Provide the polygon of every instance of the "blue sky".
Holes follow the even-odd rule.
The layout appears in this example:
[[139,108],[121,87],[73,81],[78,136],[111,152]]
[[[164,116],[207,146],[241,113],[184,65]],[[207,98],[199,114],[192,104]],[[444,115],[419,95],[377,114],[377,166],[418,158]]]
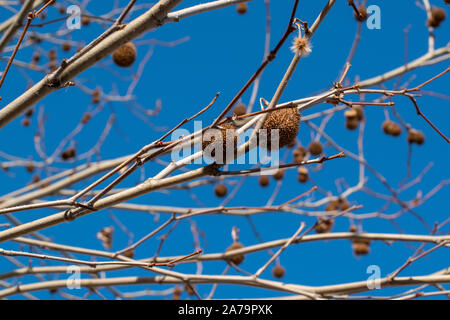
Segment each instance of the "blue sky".
[[[157,45],[134,92],[138,103],[145,108],[153,109],[160,98],[163,107],[158,115],[148,118],[151,125],[136,117],[125,103],[109,103],[77,137],[76,142],[79,154],[89,150],[96,142],[112,112],[116,114],[116,122],[101,148],[101,159],[109,159],[135,152],[164,133],[161,128],[170,128],[207,105],[217,92],[222,92],[215,105],[200,118],[207,125],[217,116],[257,68],[263,59],[265,32],[265,9],[263,0],[250,1],[247,15],[238,15],[233,7],[194,16],[173,24],[168,24],[139,38],[136,42],[152,39],[165,42],[171,42],[189,37],[187,41],[172,47]],[[348,240],[305,243],[289,247],[281,256],[281,263],[286,269],[285,282],[309,285],[322,285],[364,280],[368,277],[366,270],[369,265],[380,265],[382,277],[389,274],[405,262],[415,249],[400,242],[390,244],[379,241],[372,243],[370,255],[355,259]],[[426,53],[428,37],[425,12],[412,1],[369,1],[368,5],[378,5],[381,10],[381,29],[370,30],[365,26],[347,79],[366,79],[402,65],[405,58],[404,30],[408,27],[408,60],[412,60]],[[339,75],[352,44],[357,24],[346,1],[338,1],[312,39],[313,52],[300,62],[280,101],[285,102],[309,96],[330,88]],[[133,233],[136,241],[169,217],[162,213],[158,224],[150,214],[116,210],[105,210],[42,232],[59,243],[98,249],[104,249],[94,235],[102,227],[114,225],[116,229],[113,250],[118,250],[127,245],[128,238],[110,217],[111,211]],[[405,97],[395,97],[396,109],[406,123],[424,132],[426,140],[423,146],[413,146],[411,173],[414,178],[432,161],[433,165],[419,184],[401,194],[403,199],[412,199],[420,189],[424,194],[449,177],[448,163],[449,151],[448,144],[416,114],[413,105]],[[366,160],[396,188],[405,175],[408,147],[405,134],[397,138],[387,137],[380,129],[385,117],[381,106],[370,106],[365,109],[367,118],[364,144]],[[40,101],[36,107],[45,109],[46,148],[50,153],[77,124],[84,112],[92,108],[90,97],[76,87],[62,89]],[[240,229],[240,240],[245,246],[258,243],[246,218],[215,215],[192,218],[204,235],[201,242],[205,253],[223,252],[231,243],[230,229],[234,226]],[[91,90],[101,85],[105,92],[117,91],[123,96],[126,92],[132,73],[137,71],[137,63],[130,69],[119,69],[107,58],[75,79]],[[255,216],[251,219],[264,241],[291,237],[302,220],[310,227],[316,219],[292,214],[274,212]],[[23,128],[20,117],[0,131],[0,150],[23,158],[40,159],[33,147],[33,136],[36,131],[36,114],[30,127]],[[316,185],[336,195],[336,180],[344,176],[347,184],[354,185],[358,180],[358,164],[349,158],[328,161],[322,169],[311,174]],[[264,72],[258,96],[270,100],[292,57],[290,49],[292,35]],[[264,206],[277,184],[272,179],[269,187],[262,189],[254,177],[250,177],[228,206]],[[415,211],[430,225],[448,218],[449,187],[444,187]],[[199,206],[187,190],[171,190],[143,195],[132,203],[193,207]],[[419,106],[432,122],[448,136],[449,100],[425,95],[418,99]],[[161,255],[184,255],[193,251],[193,240],[189,224],[185,219],[164,245]],[[401,275],[424,275],[448,267],[450,259],[444,248],[409,266]],[[285,31],[293,1],[274,1],[270,3],[271,19],[271,49]],[[345,130],[343,113],[338,113],[331,120],[324,131],[340,145],[356,153],[357,131]],[[284,294],[242,286],[219,285],[215,298],[270,297]],[[295,170],[289,170],[274,203],[279,204],[289,200],[312,187],[312,183],[298,184]],[[22,72],[13,67],[0,93],[3,106],[25,90],[26,82]],[[14,168],[9,175],[0,172],[0,195],[24,186],[32,177],[22,168]],[[448,68],[448,61],[407,73],[402,80],[415,86]],[[365,206],[356,213],[375,212],[383,206],[384,201],[360,192],[347,199],[352,203]],[[301,1],[296,16],[311,24],[322,8],[324,1]],[[394,221],[405,233],[428,234],[428,230],[410,214],[406,213]],[[362,226],[366,232],[399,233],[398,229],[388,221],[376,218],[364,220]],[[69,34],[73,40],[88,42],[103,30],[103,26],[93,23]],[[212,187],[208,185],[191,190],[203,206],[217,206],[222,201],[213,195]],[[270,258],[267,252],[260,252],[247,256],[241,268],[253,273]],[[436,48],[445,46],[449,40],[449,22],[445,21],[436,31]],[[428,85],[425,90],[448,95],[448,74]],[[29,221],[55,212],[52,208],[15,214],[22,221]],[[160,242],[152,240],[137,249],[137,258],[151,257]],[[220,274],[226,266],[225,262],[204,263],[204,274]],[[368,186],[383,194],[390,194],[372,174],[368,173]],[[307,146],[311,139],[309,128],[301,123],[298,139]],[[332,230],[336,232],[348,231],[349,219],[339,218]],[[111,9],[90,3],[86,9],[93,15],[103,14]],[[150,275],[142,269],[114,272],[111,276],[130,275]],[[120,187],[133,186],[141,179],[141,171],[128,178]],[[163,168],[153,163],[145,167],[145,178],[153,175]],[[31,60],[32,49],[28,48],[18,53],[17,60]],[[13,265],[0,256],[0,273],[11,270]],[[196,271],[194,264],[176,266],[176,271],[192,273]],[[138,59],[143,58],[151,46],[138,45]],[[46,32],[65,26],[62,22],[41,29]],[[32,81],[40,80],[43,74],[26,72]],[[331,106],[323,105],[306,111],[304,116]],[[200,1],[183,1],[179,8],[192,6]],[[208,293],[211,285],[199,286],[201,295]],[[41,47],[46,50],[56,47],[53,43],[44,42]],[[338,152],[326,145],[325,154],[329,156]],[[49,19],[60,17],[55,9],[50,9]],[[3,243],[4,249],[18,249],[16,244]],[[250,90],[242,97],[242,102],[248,104]],[[1,10],[0,21],[9,16],[6,10]],[[386,212],[395,213],[398,207],[392,204]],[[399,289],[388,289],[383,294],[398,293]],[[75,165],[60,163],[58,168],[69,168]],[[230,178],[227,182],[231,186],[240,178]],[[443,1],[433,0],[431,4],[443,6]],[[51,297],[42,291],[36,296],[46,298]],[[38,281],[30,276],[20,281]],[[396,80],[384,84],[391,89]],[[269,269],[263,277],[272,279]],[[87,181],[73,186],[81,189]],[[318,193],[311,196],[317,199],[324,196]],[[69,56],[59,50],[58,57]],[[188,124],[186,128],[191,131],[194,125]],[[448,233],[448,225],[440,231]],[[345,97],[357,101],[357,96]],[[157,290],[159,286],[148,287]]]

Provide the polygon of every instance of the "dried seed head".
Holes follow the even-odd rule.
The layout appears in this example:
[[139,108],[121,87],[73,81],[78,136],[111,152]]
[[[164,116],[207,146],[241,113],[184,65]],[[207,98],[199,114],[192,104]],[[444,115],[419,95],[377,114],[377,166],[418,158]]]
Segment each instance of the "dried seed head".
[[446,16],[445,10],[441,8],[437,7],[432,7],[431,11],[431,15],[429,19],[427,21],[427,26],[433,27],[434,28],[439,27],[441,23],[445,20]]
[[34,169],[33,163],[32,165],[31,163],[27,165],[26,168],[27,172],[31,173],[32,171],[33,173]]
[[181,296],[182,292],[182,291],[181,287],[177,286],[174,288],[173,294],[177,296]]
[[34,183],[36,183],[40,181],[40,176],[36,174],[36,175],[33,176],[32,181]]
[[307,153],[307,151],[303,146],[299,146],[298,148],[294,150],[293,155],[295,163],[296,162],[302,162]]
[[261,175],[259,179],[259,182],[260,186],[264,187],[268,186],[270,181],[269,180],[268,176],[264,175]]
[[214,189],[215,195],[220,198],[226,196],[227,192],[228,191],[226,186],[223,184],[218,184]]
[[350,109],[346,111],[345,110],[344,116],[348,119],[357,119],[357,115],[358,115],[356,110],[354,109]]
[[305,38],[300,35],[299,36],[295,38],[291,47],[291,50],[295,53],[302,57],[304,57],[310,54],[312,50],[310,44],[309,39]]
[[338,200],[331,200],[327,205],[325,208],[325,211],[335,211],[339,209],[340,205]]
[[424,143],[425,139],[424,135],[421,131],[414,129],[410,129],[408,132],[408,141],[410,144],[415,143],[419,145],[421,145]]
[[352,118],[350,119],[348,118],[345,123],[346,128],[349,130],[353,130],[357,128],[359,123],[357,119],[358,118]]
[[64,42],[62,45],[62,50],[66,52],[71,50],[71,46],[69,42]]
[[69,147],[61,153],[61,158],[66,161],[71,159],[75,157],[76,155],[76,151],[74,147]]
[[356,20],[360,22],[364,22],[368,17],[368,13],[366,8],[362,5],[361,6],[357,8],[359,13],[357,16],[356,12],[354,12],[354,16]]
[[56,50],[52,49],[48,52],[48,58],[51,62],[52,61],[56,60],[57,56]]
[[370,246],[369,248],[370,242],[371,241],[364,239],[355,239],[351,242],[353,242],[352,247],[355,255],[365,255],[369,253],[370,251]]
[[[238,265],[242,263],[245,257],[244,255],[237,255],[227,259],[230,260],[228,261],[235,263],[233,264]],[[227,252],[243,248],[243,247],[242,243],[238,242],[234,242],[233,244],[226,249],[226,253]]]
[[240,104],[236,106],[235,107],[233,111],[233,112],[236,116],[240,116],[246,114],[246,106],[244,104]]
[[356,232],[357,231],[357,227],[355,225],[351,225],[349,229],[349,232]]
[[390,120],[387,120],[383,122],[382,127],[383,131],[388,135],[395,136],[399,136],[401,133],[401,127],[396,123]]
[[326,218],[320,217],[317,222],[314,228],[317,233],[325,233],[330,232],[334,224],[334,220],[330,218]]
[[81,22],[83,26],[87,26],[89,25],[91,21],[90,17],[83,15],[81,21]]
[[341,198],[337,201],[339,201],[340,210],[344,211],[350,208],[350,204],[349,203],[345,198]]
[[59,13],[61,14],[65,14],[66,12],[66,8],[64,6],[60,6],[58,10]]
[[279,169],[273,176],[273,177],[275,180],[279,180],[283,179],[284,175],[284,171],[283,169]]
[[107,227],[103,228],[98,232],[96,236],[101,242],[105,249],[110,250],[112,247],[112,243],[113,237],[114,227],[110,226],[111,227]]
[[308,181],[309,176],[308,171],[305,167],[301,166],[298,169],[298,181],[302,183],[304,183]]
[[91,113],[87,112],[83,115],[83,116],[81,120],[82,123],[85,124],[89,122],[92,116],[91,117]]
[[[225,123],[220,125],[220,129],[210,129],[205,131],[202,136],[202,149],[205,153],[210,153],[210,156],[214,158],[221,159],[225,162],[225,159],[227,159],[227,150],[233,148],[234,153],[236,156],[236,149],[238,141],[238,137],[236,134],[235,126],[231,123]],[[216,155],[216,151],[221,152],[223,155]],[[219,140],[221,137],[222,141]]]
[[248,11],[248,8],[247,3],[243,2],[244,3],[239,3],[236,8],[236,10],[239,14],[243,15],[244,14]]
[[135,46],[132,42],[127,42],[122,46],[114,51],[112,56],[113,60],[116,64],[117,65],[121,67],[129,67],[133,64],[136,59],[137,54],[137,50]]
[[31,122],[29,118],[25,117],[27,118],[22,119],[22,123],[21,121],[22,126],[27,127],[29,126]]
[[27,110],[25,114],[25,116],[29,118],[32,117],[33,113],[34,113],[34,109],[32,108],[31,108]]
[[357,117],[358,121],[362,121],[364,118],[364,113],[363,109],[364,110],[362,105],[354,105],[353,104],[352,109],[356,111],[357,115]]
[[272,270],[272,273],[274,277],[280,279],[284,276],[285,272],[285,268],[280,265],[276,265]]
[[285,108],[274,111],[269,113],[261,129],[267,130],[266,134],[267,140],[267,149],[270,150],[271,148],[271,138],[272,130],[278,130],[279,142],[279,148],[289,145],[294,140],[295,140],[298,133],[300,122],[300,114],[297,108],[293,107],[294,108]]
[[100,101],[100,91],[99,89],[95,89],[92,93],[92,103],[94,104],[98,104]]
[[308,147],[309,152],[313,155],[316,156],[322,154],[323,150],[322,144],[318,141],[312,141]]

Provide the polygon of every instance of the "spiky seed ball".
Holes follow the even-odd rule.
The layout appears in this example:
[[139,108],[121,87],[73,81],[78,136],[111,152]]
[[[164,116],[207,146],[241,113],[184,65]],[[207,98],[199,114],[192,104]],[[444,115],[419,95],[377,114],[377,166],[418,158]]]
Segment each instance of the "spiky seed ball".
[[260,175],[259,182],[260,186],[265,187],[269,185],[269,180],[268,176],[264,175],[262,175],[261,177]]
[[352,119],[347,119],[345,123],[346,128],[349,130],[355,130],[358,126],[359,122],[358,122],[357,118],[350,118]]
[[81,22],[83,26],[87,26],[89,25],[91,21],[90,17],[86,16],[82,16]]
[[390,120],[387,120],[383,122],[382,127],[383,131],[387,134],[393,136],[399,136],[401,133],[401,127],[396,123]]
[[339,201],[340,210],[345,211],[345,210],[349,209],[350,205],[348,201],[344,198],[341,198],[337,201]]
[[308,147],[309,152],[313,155],[316,156],[322,154],[323,150],[322,144],[318,141],[312,141]]
[[357,117],[358,121],[362,121],[364,118],[364,109],[362,105],[354,105],[353,104],[352,109],[356,111],[357,115]]
[[369,248],[370,242],[371,241],[364,239],[354,239],[353,242],[352,247],[355,255],[367,255],[370,251],[370,246]]
[[71,46],[69,42],[64,42],[62,45],[62,50],[66,52],[71,50]]
[[425,139],[424,135],[421,131],[414,129],[410,129],[408,133],[408,141],[410,144],[415,143],[419,145],[421,145],[424,143]]
[[226,196],[227,192],[228,191],[226,186],[223,184],[218,184],[214,189],[215,195],[220,198]]
[[233,111],[233,113],[237,116],[241,116],[246,114],[246,106],[244,104],[240,104],[236,106],[235,107]]
[[271,130],[278,130],[279,140],[279,148],[289,145],[294,140],[295,140],[298,133],[300,122],[300,118],[301,116],[296,107],[291,108],[285,108],[270,112],[267,116],[262,128],[263,129],[267,130],[267,149],[270,150],[271,148]]
[[354,16],[356,20],[360,22],[364,22],[368,17],[368,14],[367,9],[363,6],[361,6],[357,8],[359,13],[357,16],[356,12],[354,12]]
[[[237,255],[227,259],[230,260],[228,261],[235,263],[233,264],[238,265],[242,263],[245,257],[244,255]],[[228,252],[239,249],[243,248],[243,247],[242,243],[238,242],[235,242],[225,250]]]
[[279,169],[273,176],[274,179],[278,181],[278,180],[282,180],[284,176],[284,171],[283,169]]
[[309,41],[306,37],[299,36],[295,38],[291,47],[291,50],[295,53],[302,57],[304,57],[310,54],[312,50],[311,51],[311,46]]
[[243,15],[243,14],[247,13],[248,9],[247,3],[243,2],[244,3],[239,3],[236,8],[236,10],[239,14]]
[[299,146],[298,148],[294,150],[293,155],[295,163],[296,162],[302,162],[307,153],[307,151],[303,146]]
[[65,14],[66,12],[66,8],[64,6],[60,6],[58,10],[59,13],[61,14]]
[[91,115],[89,112],[86,112],[83,116],[81,120],[82,123],[85,124],[89,122],[92,116]]
[[[214,129],[205,131],[202,137],[202,150],[204,151],[208,146],[212,144],[211,148],[207,149],[211,151],[211,157],[216,158],[216,151],[222,152],[222,159],[224,162],[227,157],[226,153],[228,148],[234,145],[234,152],[236,156],[236,149],[238,141],[238,137],[235,131],[235,126],[231,123],[225,123],[220,125],[220,129]],[[222,142],[216,141],[217,130],[220,130]],[[219,159],[219,154],[217,156]]]
[[429,19],[427,21],[427,25],[434,28],[439,27],[441,23],[445,20],[446,16],[445,10],[441,8],[437,7],[432,7],[431,11],[431,15]]
[[280,279],[284,276],[285,272],[285,268],[280,265],[276,265],[272,270],[272,273],[274,277]]
[[317,222],[314,228],[317,233],[326,233],[330,232],[334,224],[334,220],[333,219],[320,217]]
[[27,172],[31,173],[32,172],[34,171],[34,167],[33,164],[28,164],[26,167]]
[[67,160],[69,160],[75,157],[76,155],[76,151],[74,147],[69,147],[68,149],[64,150],[61,154],[61,158],[66,161]]
[[309,176],[308,171],[305,167],[301,166],[298,169],[298,180],[300,183],[304,183],[308,181]]
[[182,287],[176,286],[174,289],[173,294],[177,296],[181,296],[182,292],[183,292],[181,288]]
[[127,42],[122,46],[114,51],[112,56],[114,63],[120,67],[129,67],[135,62],[137,54],[137,50],[135,46],[132,42]]
[[33,176],[32,181],[34,183],[36,183],[40,181],[41,180],[39,174],[38,176],[37,174]]

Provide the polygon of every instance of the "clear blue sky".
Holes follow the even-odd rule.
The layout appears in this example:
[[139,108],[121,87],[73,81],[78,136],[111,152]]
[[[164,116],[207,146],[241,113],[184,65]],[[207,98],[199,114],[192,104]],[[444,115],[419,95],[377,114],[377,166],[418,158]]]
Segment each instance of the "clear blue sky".
[[[201,117],[205,124],[214,119],[258,67],[262,59],[265,35],[265,9],[263,0],[249,2],[248,14],[242,16],[232,7],[191,17],[147,33],[136,41],[151,39],[167,42],[189,37],[188,41],[174,47],[156,46],[135,92],[139,104],[148,109],[154,108],[157,99],[162,99],[162,111],[150,119],[152,127],[131,113],[128,106],[122,103],[111,103],[89,123],[76,140],[79,154],[89,150],[95,143],[112,111],[116,113],[116,123],[101,149],[101,159],[108,159],[132,153],[163,135],[155,127],[172,127],[208,104],[217,92],[222,92],[217,103]],[[399,242],[388,244],[379,241],[372,243],[370,255],[355,259],[348,240],[306,243],[289,247],[281,256],[281,263],[286,269],[285,282],[309,285],[322,285],[365,280],[368,276],[365,269],[370,265],[379,265],[383,277],[395,270],[414,252],[413,248]],[[426,13],[412,1],[371,1],[367,2],[381,7],[381,30],[369,30],[363,25],[360,43],[348,75],[349,79],[366,79],[397,67],[405,61],[404,29],[409,28],[408,59],[412,60],[426,53],[427,43]],[[352,44],[357,24],[346,1],[337,2],[312,39],[313,52],[306,59],[302,58],[280,102],[303,98],[330,88],[338,76]],[[424,194],[449,177],[448,160],[450,154],[448,144],[419,117],[408,99],[395,97],[396,108],[404,121],[425,132],[426,142],[421,147],[413,146],[411,170],[414,178],[430,163],[434,164],[419,184],[402,194],[403,199],[412,199],[420,189]],[[405,133],[399,138],[386,137],[381,130],[384,114],[381,106],[366,107],[365,154],[367,161],[396,188],[406,173],[407,144]],[[45,107],[46,148],[50,153],[77,124],[83,113],[90,108],[90,97],[76,87],[61,90],[42,100],[36,107]],[[115,225],[114,251],[127,245],[128,238],[104,210],[73,222],[48,229],[42,233],[60,243],[103,250],[95,235],[104,226]],[[240,240],[245,246],[258,243],[246,218],[211,215],[191,219],[204,234],[201,243],[205,253],[221,252],[231,244],[230,230],[234,226],[240,229]],[[36,130],[36,114],[32,126],[23,128],[20,117],[0,131],[0,151],[24,158],[40,159],[33,147],[33,136]],[[266,213],[251,218],[264,241],[291,237],[302,220],[310,227],[316,219],[285,213]],[[101,85],[106,93],[116,89],[123,96],[129,84],[130,70],[118,70],[108,58],[75,79],[91,89]],[[322,170],[312,174],[315,184],[337,195],[336,180],[344,176],[347,183],[352,186],[358,182],[358,164],[349,158],[327,162]],[[264,73],[258,96],[270,100],[292,57],[290,49],[291,37]],[[228,205],[263,206],[277,185],[272,179],[269,188],[262,189],[255,178],[248,178],[240,191]],[[449,100],[425,95],[417,99],[422,110],[448,137],[450,110]],[[126,227],[133,232],[136,241],[169,217],[162,213],[158,224],[150,214],[113,210],[115,214]],[[445,187],[415,211],[431,225],[448,219],[449,187]],[[199,206],[185,189],[147,194],[131,202],[136,203],[195,207]],[[193,251],[193,240],[188,221],[183,221],[165,244],[161,255],[184,255]],[[409,266],[401,275],[425,275],[449,266],[450,258],[444,248]],[[273,1],[271,5],[271,49],[285,31],[293,1]],[[328,124],[325,131],[341,145],[356,153],[357,132],[345,130],[343,114],[338,113]],[[0,93],[3,106],[25,90],[26,82],[22,71],[13,67]],[[220,285],[214,298],[268,297],[281,294],[254,288]],[[313,183],[301,184],[297,183],[295,169],[287,173],[275,203],[280,204],[311,188]],[[0,172],[0,195],[27,184],[32,178],[23,168],[14,168],[8,175]],[[448,61],[406,74],[403,80],[417,85],[444,70]],[[297,17],[312,23],[326,1],[300,1]],[[365,206],[358,213],[373,212],[380,209],[384,202],[359,192],[348,199],[351,203]],[[428,234],[428,230],[409,213],[394,221],[405,233]],[[368,219],[362,223],[366,232],[399,233],[392,223],[382,219]],[[214,196],[211,185],[195,188],[192,192],[204,206],[218,206],[221,200]],[[241,267],[248,272],[254,272],[270,258],[266,251],[248,255]],[[94,23],[70,34],[73,40],[88,42],[103,30],[102,26]],[[449,22],[445,21],[436,31],[436,48],[445,46],[449,39]],[[448,95],[449,75],[428,85],[425,90]],[[160,242],[153,240],[137,248],[137,258],[151,257]],[[29,221],[56,212],[50,209],[15,214],[22,221]],[[226,266],[225,261],[204,264],[203,274],[220,274]],[[390,194],[370,172],[368,183],[371,188],[383,194]],[[301,125],[298,138],[305,146],[312,137],[306,125]],[[339,218],[332,230],[336,232],[348,231],[349,219]],[[147,178],[162,169],[161,164],[150,164],[144,169]],[[143,270],[113,272],[112,276],[129,275],[151,275]],[[93,14],[103,14],[109,10],[93,3],[86,8]],[[175,271],[196,273],[194,264],[176,266]],[[0,256],[0,274],[15,267]],[[141,178],[137,172],[119,187],[132,186]],[[32,52],[30,48],[20,52],[16,59],[30,61]],[[143,58],[150,46],[142,45],[138,47],[138,57]],[[64,26],[61,22],[42,29],[45,33]],[[27,72],[32,81],[39,81],[43,74]],[[183,1],[179,8],[191,6],[200,1]],[[199,286],[200,294],[205,295],[212,286]],[[11,242],[0,245],[6,249],[19,249]],[[338,152],[327,145],[324,154],[331,155]],[[56,9],[49,11],[49,19],[59,17]],[[42,48],[46,50],[57,46],[44,41]],[[307,111],[305,115],[324,109],[327,105]],[[391,205],[386,212],[395,213],[399,207]],[[251,89],[242,99],[245,104],[249,101]],[[38,281],[32,277],[24,277],[21,282]],[[432,4],[444,6],[443,1],[432,0]],[[1,10],[0,21],[10,13]],[[382,293],[390,294],[400,291],[393,288]],[[48,293],[39,292],[38,297],[49,298]],[[269,269],[263,278],[273,279]],[[58,164],[63,169],[75,164]],[[384,85],[391,89],[395,80]],[[148,286],[155,291],[164,287]],[[136,63],[132,68],[133,73],[139,68]],[[85,186],[85,182],[73,187],[78,188]],[[448,233],[448,225],[440,231]],[[65,56],[59,49],[59,58]],[[133,289],[122,287],[125,292]],[[318,193],[312,197],[323,197]]]

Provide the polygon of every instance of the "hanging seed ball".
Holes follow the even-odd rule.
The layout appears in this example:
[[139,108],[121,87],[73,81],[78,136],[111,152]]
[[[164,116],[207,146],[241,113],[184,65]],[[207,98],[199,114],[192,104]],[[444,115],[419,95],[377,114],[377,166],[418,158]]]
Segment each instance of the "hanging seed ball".
[[298,169],[298,180],[300,183],[304,183],[308,181],[309,176],[308,171],[305,167],[301,166]]
[[294,150],[293,155],[295,163],[296,162],[302,162],[307,153],[307,151],[303,146],[299,146],[298,148]]
[[31,173],[32,172],[34,171],[34,167],[33,164],[28,164],[26,167],[27,172]]
[[353,104],[352,109],[356,111],[357,115],[357,117],[358,121],[362,121],[364,118],[364,110],[362,105],[354,105]]
[[40,181],[40,179],[39,174],[38,176],[37,174],[33,176],[32,181],[34,183],[36,183]]
[[349,229],[349,232],[356,232],[357,231],[357,227],[355,225],[351,225]]
[[337,201],[339,201],[340,210],[343,211],[344,211],[350,208],[350,205],[348,201],[344,198],[341,198]]
[[29,118],[32,117],[33,113],[34,113],[34,109],[32,108],[31,108],[27,110],[25,114],[25,116]]
[[22,123],[21,121],[22,126],[27,127],[29,126],[31,122],[29,118],[26,118],[22,119]]
[[195,293],[191,286],[193,285],[190,286],[187,284],[184,285],[184,290],[185,290],[187,294],[191,296],[195,294]]
[[355,255],[365,255],[369,253],[370,251],[370,246],[369,248],[370,242],[370,240],[362,239],[354,239],[353,242],[352,247]]
[[325,211],[335,211],[339,209],[340,205],[338,200],[331,200],[327,205],[325,208]]
[[344,116],[348,119],[357,119],[358,114],[356,110],[354,109],[350,109],[346,111],[345,110]]
[[265,187],[269,185],[269,177],[265,175],[261,175],[259,179],[259,182],[260,186]]
[[100,91],[99,89],[95,89],[92,93],[92,103],[94,104],[98,104],[100,101]]
[[383,131],[388,135],[395,136],[399,136],[401,133],[401,127],[396,123],[390,120],[387,120],[383,122],[382,127]]
[[241,116],[246,114],[246,106],[244,104],[240,104],[238,105],[234,108],[233,113],[237,116]]
[[83,116],[81,120],[82,123],[85,124],[89,122],[92,116],[91,115],[89,112],[86,112]]
[[354,16],[356,20],[360,22],[364,22],[368,17],[368,13],[366,8],[363,6],[359,6],[358,9],[359,15],[356,14],[356,12],[354,12]]
[[317,233],[326,233],[330,232],[334,224],[334,220],[333,219],[320,217],[317,222],[314,228]]
[[83,15],[81,20],[81,24],[84,26],[88,26],[89,25],[91,21],[90,17]]
[[358,126],[359,123],[357,119],[355,118],[353,119],[347,119],[345,123],[346,128],[349,130],[355,130]]
[[48,52],[48,58],[51,62],[52,61],[56,60],[57,56],[56,50],[52,49]]
[[65,14],[66,12],[66,8],[64,6],[60,6],[58,10],[59,13],[61,14]]
[[136,59],[137,54],[137,50],[135,46],[132,42],[127,42],[122,46],[114,51],[112,56],[113,60],[116,64],[117,65],[121,67],[128,67],[132,65]]
[[67,52],[71,50],[71,46],[69,42],[64,42],[62,45],[62,50],[65,52]]
[[276,265],[272,270],[272,273],[274,277],[280,279],[284,276],[285,272],[285,268],[280,265]]
[[[230,258],[229,257],[229,261],[235,263],[233,264],[238,265],[242,263],[245,257],[244,255],[238,255]],[[238,242],[234,242],[233,244],[226,249],[226,253],[227,252],[243,248],[243,247],[242,243]]]
[[244,14],[248,11],[248,8],[247,3],[243,2],[244,3],[239,3],[236,8],[236,10],[239,14],[243,15]]
[[66,161],[67,160],[74,158],[76,154],[75,148],[73,147],[69,147],[68,149],[64,150],[61,154],[61,158]]
[[300,114],[297,108],[293,107],[294,108],[286,108],[277,110],[269,113],[261,129],[267,129],[267,149],[270,150],[271,148],[271,130],[278,130],[279,140],[279,148],[289,145],[294,140],[295,140],[298,133],[300,122]]
[[434,28],[439,27],[441,23],[445,20],[446,16],[445,10],[441,8],[437,7],[432,7],[431,12],[431,16],[427,21],[427,26],[433,27]]
[[223,184],[218,184],[214,189],[215,195],[220,198],[226,196],[227,192],[228,191],[226,186]]
[[279,169],[273,176],[274,179],[278,181],[278,180],[282,180],[284,176],[284,171],[283,169]]
[[[226,158],[226,154],[228,146],[234,146],[236,152],[236,147],[238,142],[238,138],[235,132],[235,126],[231,123],[225,123],[220,125],[220,129],[222,141],[221,150],[223,154],[222,159],[224,162]],[[216,149],[220,148],[220,142],[216,142],[216,137],[213,135],[217,134],[218,129],[214,129],[210,131],[206,130],[202,137],[202,148],[203,152],[210,144],[214,144],[211,148],[211,156],[216,157],[215,153]]]
[[309,152],[313,155],[316,156],[322,154],[323,150],[322,144],[318,141],[312,141],[308,147]]
[[177,296],[181,296],[181,295],[183,291],[181,288],[182,287],[176,286],[174,289],[173,294]]
[[410,129],[408,133],[408,141],[410,144],[415,143],[419,145],[421,145],[424,143],[425,139],[424,135],[421,131],[414,129]]

